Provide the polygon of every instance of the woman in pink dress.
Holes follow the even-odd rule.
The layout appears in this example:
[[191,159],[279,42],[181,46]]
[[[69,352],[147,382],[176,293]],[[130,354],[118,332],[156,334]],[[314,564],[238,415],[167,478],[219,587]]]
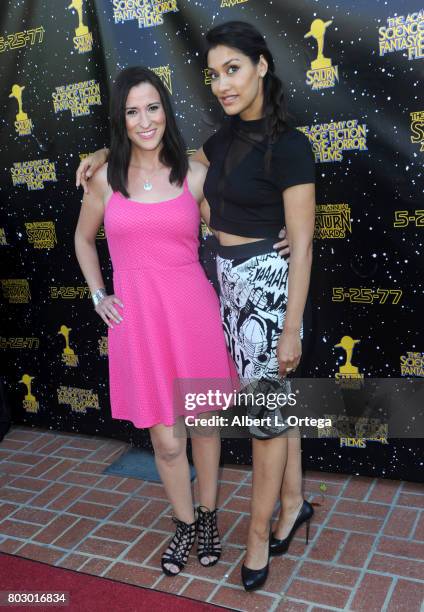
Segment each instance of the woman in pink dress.
[[[138,428],[149,428],[157,467],[173,510],[176,533],[162,559],[162,569],[168,575],[179,573],[185,565],[197,531],[199,560],[204,566],[218,562],[221,550],[216,523],[216,502],[220,445],[219,430],[211,428],[208,436],[192,436],[193,458],[198,477],[200,506],[195,521],[186,448],[184,405],[174,401],[174,381],[218,379],[230,390],[236,377],[233,363],[227,350],[221,322],[217,295],[206,277],[198,257],[198,236],[206,168],[200,162],[188,161],[185,146],[176,124],[168,94],[160,79],[148,69],[136,67],[120,71],[113,88],[111,99],[111,149],[108,163],[92,179],[90,192],[85,194],[75,235],[76,255],[92,295],[96,311],[108,326],[110,390],[112,418],[129,420]],[[97,232],[103,221],[113,267],[114,295],[106,294],[95,243]],[[205,406],[202,411],[216,410],[216,406]]]
[[[302,355],[303,313],[309,288],[315,215],[315,182],[314,159],[309,141],[300,131],[291,128],[287,120],[282,84],[276,73],[275,61],[263,35],[252,24],[234,21],[218,24],[205,35],[205,58],[213,92],[226,115],[221,126],[193,156],[208,168],[204,191],[210,206],[210,225],[215,231],[219,243],[217,265],[223,323],[227,340],[241,379],[257,381],[266,388],[290,391],[290,381],[286,377],[298,367]],[[306,523],[306,544],[313,507],[302,495],[301,434],[284,419],[277,427],[252,427],[252,496],[246,556],[241,568],[242,582],[246,590],[260,589],[268,578],[270,555],[285,554],[300,526]],[[285,218],[291,249],[290,266],[276,255],[272,247]],[[92,174],[102,160],[91,160],[80,166],[79,176]],[[278,499],[282,503],[274,532],[271,528],[273,510]]]

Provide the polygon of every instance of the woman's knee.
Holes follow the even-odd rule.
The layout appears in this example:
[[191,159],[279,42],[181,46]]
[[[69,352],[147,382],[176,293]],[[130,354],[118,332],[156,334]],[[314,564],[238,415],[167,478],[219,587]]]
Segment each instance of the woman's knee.
[[186,446],[185,441],[179,440],[163,440],[161,441],[157,441],[153,445],[156,459],[161,461],[165,463],[173,463],[182,458],[180,457],[186,456]]

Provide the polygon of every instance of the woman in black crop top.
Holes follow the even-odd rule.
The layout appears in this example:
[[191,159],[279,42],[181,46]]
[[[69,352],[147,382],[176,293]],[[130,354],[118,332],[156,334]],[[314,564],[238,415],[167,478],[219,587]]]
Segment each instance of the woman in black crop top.
[[[271,392],[289,394],[291,385],[286,375],[295,370],[301,358],[302,319],[309,286],[314,225],[315,195],[314,159],[308,139],[300,131],[288,127],[285,116],[281,82],[275,74],[273,58],[262,35],[251,25],[241,22],[229,22],[213,28],[207,35],[207,63],[212,83],[212,91],[227,114],[220,128],[192,158],[209,167],[204,186],[205,200],[201,208],[203,217],[216,235],[220,244],[217,261],[222,319],[227,342],[242,380],[250,391],[271,396]],[[297,410],[288,406],[273,411],[255,405],[247,407],[249,415],[263,420],[249,429],[253,439],[253,479],[251,513],[245,563],[242,567],[242,580],[247,591],[262,586],[267,578],[269,554],[285,553],[297,528],[307,521],[307,534],[313,510],[311,505],[303,499],[300,442],[298,428],[290,428],[285,420]],[[107,151],[89,157],[80,164],[76,178],[87,192],[87,178],[107,160]],[[290,268],[272,247],[284,222],[287,228],[290,246]],[[213,510],[210,527],[210,554],[216,563],[220,546]],[[280,498],[283,504],[270,542],[270,523],[275,503]],[[199,532],[204,538],[207,531]]]
[[[227,342],[246,390],[271,396],[271,391],[290,394],[290,383],[286,375],[295,370],[301,358],[302,319],[309,286],[315,213],[314,158],[308,139],[300,131],[288,127],[284,110],[281,80],[275,75],[273,58],[262,35],[251,25],[241,22],[229,22],[215,27],[206,35],[207,47],[206,56],[213,94],[217,97],[227,116],[219,130],[211,136],[195,156],[209,167],[203,191],[210,207],[209,224],[219,240],[217,267],[220,290],[221,311]],[[242,568],[242,580],[246,590],[252,590],[263,585],[267,577],[269,554],[285,553],[296,530],[303,522],[307,522],[307,535],[313,510],[311,505],[303,499],[299,432],[291,430],[285,419],[296,411],[288,406],[272,412],[259,406],[248,407],[248,413],[260,419],[260,425],[251,427],[253,439],[253,479],[251,513],[245,562]],[[290,267],[272,248],[281,226],[286,224],[290,248]],[[275,530],[270,539],[270,523],[275,504],[280,497],[282,506]]]

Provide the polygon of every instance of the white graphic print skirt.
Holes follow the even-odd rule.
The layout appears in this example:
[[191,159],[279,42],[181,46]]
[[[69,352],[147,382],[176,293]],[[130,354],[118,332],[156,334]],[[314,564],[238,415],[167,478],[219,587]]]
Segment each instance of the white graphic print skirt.
[[251,435],[257,438],[266,439],[281,435],[290,427],[286,421],[287,417],[293,414],[293,408],[287,399],[291,391],[290,381],[280,375],[276,351],[278,340],[282,330],[285,317],[288,288],[288,262],[273,249],[273,244],[278,240],[267,239],[247,244],[218,248],[217,265],[217,272],[220,289],[220,307],[226,341],[235,364],[242,384],[240,395],[246,398],[245,404],[248,415],[260,421],[249,428]]

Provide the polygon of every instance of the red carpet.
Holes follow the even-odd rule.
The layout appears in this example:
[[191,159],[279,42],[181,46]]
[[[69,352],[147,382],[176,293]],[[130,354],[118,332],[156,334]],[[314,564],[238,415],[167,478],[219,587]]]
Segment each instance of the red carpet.
[[190,599],[135,586],[109,579],[61,568],[11,555],[0,553],[0,591],[46,591],[69,592],[70,605],[55,606],[33,605],[12,606],[8,609],[30,610],[84,612],[139,612],[143,611],[168,612],[213,612],[223,608]]

